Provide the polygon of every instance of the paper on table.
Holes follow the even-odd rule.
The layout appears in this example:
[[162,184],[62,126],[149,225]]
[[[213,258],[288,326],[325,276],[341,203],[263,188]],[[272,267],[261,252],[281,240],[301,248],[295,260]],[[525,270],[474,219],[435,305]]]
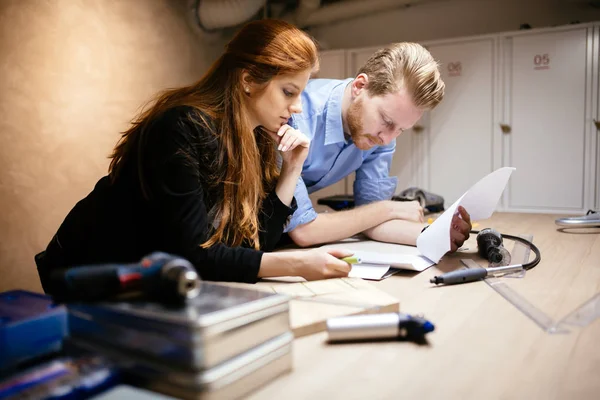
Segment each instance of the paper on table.
[[[380,267],[385,266],[387,271],[390,267],[418,271],[423,271],[434,263],[422,256],[416,247],[389,243],[378,242],[370,240],[356,241],[350,239],[333,244],[324,245],[322,248],[337,248],[352,251],[354,256],[361,258],[362,262],[359,266],[365,265],[365,268],[359,268],[354,274],[359,274],[358,270],[364,270],[374,265]],[[355,275],[366,279],[373,279],[367,278],[365,272],[365,276]]]
[[[367,251],[355,250],[354,256],[358,257],[362,260],[362,264],[390,265],[391,267],[421,271],[434,264],[431,261],[419,254],[399,254],[380,252],[376,253]],[[416,253],[419,249],[412,247]]]
[[505,188],[511,175],[515,168],[509,167],[503,167],[489,174],[483,178],[474,185],[465,193],[424,231],[417,239],[417,247],[421,254],[426,257],[434,263],[438,263],[442,256],[450,250],[450,227],[452,218],[456,212],[459,205],[463,206],[470,215],[472,220],[488,219],[493,213],[496,208],[501,195]]
[[402,269],[417,271],[421,271],[434,264],[425,257],[418,255],[402,255],[384,254],[370,253],[372,256],[360,251],[355,251],[354,256],[361,258],[361,263],[352,265],[352,269],[348,276],[374,280],[380,280],[392,275]]
[[352,268],[348,276],[351,277],[374,280],[381,280],[386,274],[390,270],[390,265],[374,264],[370,264],[363,263],[359,264],[352,265]]

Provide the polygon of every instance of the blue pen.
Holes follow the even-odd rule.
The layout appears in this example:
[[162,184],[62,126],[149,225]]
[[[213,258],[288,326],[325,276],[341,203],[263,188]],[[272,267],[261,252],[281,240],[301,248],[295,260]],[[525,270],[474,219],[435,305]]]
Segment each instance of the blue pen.
[[384,313],[382,314],[376,314],[358,315],[330,318],[326,323],[330,342],[359,341],[389,339],[417,341],[423,341],[424,335],[434,330],[434,325],[422,317],[399,313]]

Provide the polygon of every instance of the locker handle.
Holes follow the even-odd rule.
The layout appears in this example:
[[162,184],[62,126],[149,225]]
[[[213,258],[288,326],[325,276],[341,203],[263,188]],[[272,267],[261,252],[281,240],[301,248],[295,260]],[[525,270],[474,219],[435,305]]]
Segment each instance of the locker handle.
[[510,134],[512,129],[510,125],[506,124],[504,124],[500,123],[500,127],[502,131],[505,134]]
[[596,120],[593,120],[597,130],[600,130],[600,121]]
[[412,128],[414,132],[418,134],[419,133],[423,131],[424,129],[425,128],[421,125],[414,125],[416,126],[412,126],[414,127]]

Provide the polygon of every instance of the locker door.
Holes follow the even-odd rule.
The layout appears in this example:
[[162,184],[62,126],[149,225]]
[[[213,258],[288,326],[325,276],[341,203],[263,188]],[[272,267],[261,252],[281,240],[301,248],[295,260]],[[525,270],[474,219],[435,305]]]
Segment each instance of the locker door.
[[441,75],[446,85],[444,100],[430,112],[430,121],[425,148],[426,159],[425,166],[426,188],[435,193],[444,196],[446,208],[453,203],[478,180],[493,170],[493,145],[494,49],[494,38],[483,39],[427,46],[432,55],[440,64]]
[[357,75],[358,71],[363,64],[369,59],[371,55],[381,48],[386,46],[377,47],[365,48],[361,49],[349,50],[347,54],[348,77],[353,77]]
[[312,78],[346,79],[346,50],[332,50],[330,51],[324,51],[319,54],[320,62],[320,69]]
[[[414,129],[403,133],[396,140],[396,148],[389,175],[398,177],[398,184],[396,190],[397,193],[411,186],[420,185],[416,170],[414,151],[422,135],[418,135]],[[348,70],[349,76],[355,76],[360,68],[376,50],[386,46],[376,47],[348,51]],[[355,173],[347,177],[347,189],[350,194],[353,192],[353,183],[355,179]]]
[[592,69],[593,73],[593,82],[595,79],[595,92],[592,92],[592,103],[596,103],[595,111],[593,119],[592,135],[592,144],[595,138],[596,145],[595,154],[595,173],[596,179],[595,210],[600,212],[600,64],[600,24],[594,27],[593,39],[592,58],[593,65]]
[[512,43],[512,56],[507,61],[510,77],[510,114],[512,131],[507,137],[510,164],[517,168],[509,183],[508,208],[521,211],[542,210],[558,212],[571,211],[578,212],[584,208],[585,142],[586,49],[587,29],[580,28],[571,30],[516,36],[508,40]]

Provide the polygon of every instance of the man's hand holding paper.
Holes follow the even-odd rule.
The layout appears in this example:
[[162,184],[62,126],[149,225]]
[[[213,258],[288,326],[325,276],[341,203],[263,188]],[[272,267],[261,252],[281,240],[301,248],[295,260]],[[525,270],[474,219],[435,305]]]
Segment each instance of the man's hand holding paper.
[[455,252],[459,248],[460,248],[465,241],[468,240],[472,227],[469,213],[468,213],[464,207],[459,206],[456,213],[453,216],[450,229],[450,251]]
[[[469,237],[463,233],[468,223],[470,231],[470,218],[480,220],[489,218],[494,212],[511,175],[515,168],[505,167],[499,169],[484,177],[467,191],[419,236],[417,240],[417,247],[421,254],[433,262],[438,263],[442,256],[449,251],[455,251]],[[465,218],[461,209],[468,211]]]

